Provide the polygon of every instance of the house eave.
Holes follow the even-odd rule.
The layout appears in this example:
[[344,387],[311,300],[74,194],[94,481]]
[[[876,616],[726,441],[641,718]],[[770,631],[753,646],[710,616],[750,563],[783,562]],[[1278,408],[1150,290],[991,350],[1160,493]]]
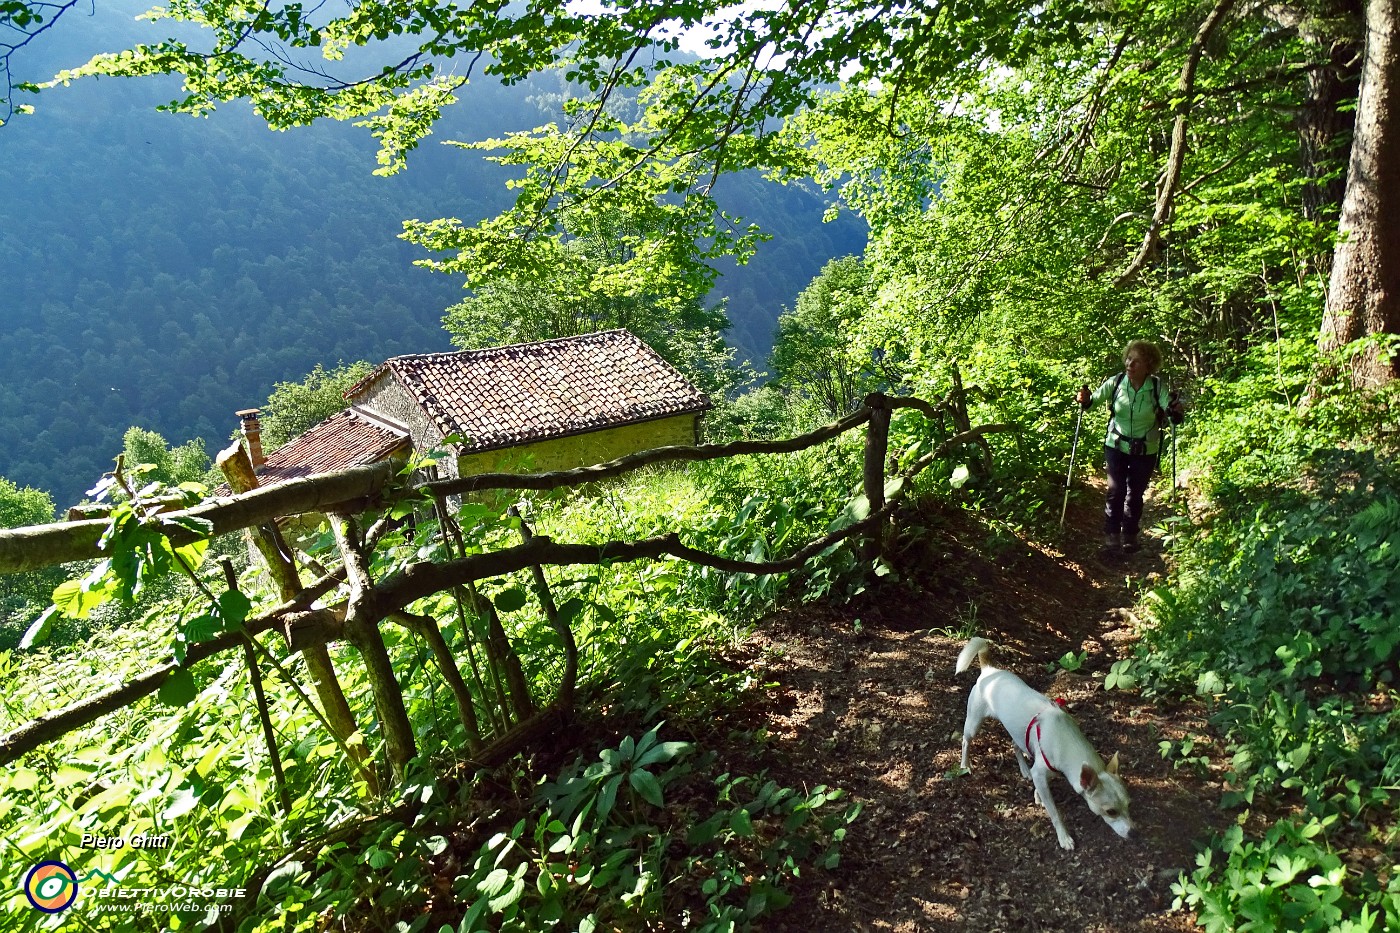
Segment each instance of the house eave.
[[477,454],[516,448],[593,433],[598,433],[624,427],[688,416],[699,417],[713,409],[713,404],[707,400],[705,405],[674,412],[622,421],[617,421],[598,426],[577,429],[528,439],[505,441],[487,446],[465,448],[461,445],[453,445],[459,458]]

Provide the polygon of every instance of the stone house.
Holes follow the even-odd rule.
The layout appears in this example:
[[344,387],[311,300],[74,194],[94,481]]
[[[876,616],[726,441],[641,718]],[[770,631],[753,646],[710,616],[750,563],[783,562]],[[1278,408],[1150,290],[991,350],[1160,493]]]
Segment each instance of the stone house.
[[439,461],[439,476],[458,476],[486,472],[542,472],[590,465],[656,446],[697,444],[703,415],[712,407],[709,399],[635,335],[620,329],[532,343],[475,350],[401,356],[389,359],[345,393],[349,407],[263,458],[257,438],[256,411],[244,412],[244,433],[261,485],[407,455],[410,449],[425,451],[443,446],[444,438],[455,437],[453,461]]

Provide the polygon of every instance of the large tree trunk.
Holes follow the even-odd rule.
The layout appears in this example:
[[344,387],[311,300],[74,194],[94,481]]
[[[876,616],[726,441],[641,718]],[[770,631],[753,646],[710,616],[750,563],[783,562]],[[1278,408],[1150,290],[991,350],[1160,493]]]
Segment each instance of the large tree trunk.
[[[1308,91],[1297,125],[1303,171],[1306,181],[1302,193],[1303,214],[1306,219],[1320,223],[1335,223],[1345,191],[1345,174],[1339,170],[1346,158],[1345,143],[1349,141],[1353,128],[1354,112],[1343,105],[1356,98],[1356,65],[1348,68],[1342,56],[1334,54],[1332,63],[1309,74],[1307,82]],[[1351,48],[1339,44],[1336,48]]]
[[[1306,76],[1307,93],[1296,123],[1299,141],[1301,166],[1306,183],[1301,194],[1304,218],[1317,223],[1336,224],[1345,189],[1345,167],[1354,126],[1354,103],[1358,90],[1363,37],[1364,10],[1362,0],[1324,0],[1317,9],[1281,4],[1268,8],[1272,20],[1291,28],[1316,51],[1309,53],[1317,64]],[[1329,267],[1324,264],[1320,271],[1326,276]]]
[[[1365,50],[1352,149],[1327,302],[1319,339],[1322,350],[1333,350],[1365,336],[1400,334],[1400,0],[1368,0],[1365,12]],[[1348,368],[1352,383],[1359,387],[1377,387],[1400,375],[1400,359],[1388,359],[1374,347],[1352,357]]]

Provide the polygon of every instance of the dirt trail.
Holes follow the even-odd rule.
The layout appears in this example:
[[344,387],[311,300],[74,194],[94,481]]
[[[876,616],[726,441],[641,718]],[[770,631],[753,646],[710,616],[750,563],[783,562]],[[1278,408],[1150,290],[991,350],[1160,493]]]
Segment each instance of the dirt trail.
[[[1159,542],[1149,537],[1139,555],[1106,559],[1099,554],[1098,509],[1090,494],[1072,510],[1065,554],[973,529],[959,512],[921,516],[933,530],[900,560],[919,576],[917,591],[877,605],[867,601],[814,617],[809,609],[778,616],[744,647],[749,660],[778,684],[763,710],[777,759],[774,777],[795,786],[836,785],[865,803],[864,814],[851,828],[838,869],[801,879],[793,905],[765,924],[766,929],[804,931],[1179,931],[1195,929],[1188,914],[1171,911],[1171,883],[1195,862],[1195,843],[1228,818],[1216,808],[1221,786],[1220,749],[1207,744],[1200,710],[1145,700],[1133,691],[1102,689],[1103,677],[1137,637],[1128,611],[1143,580],[1164,571]],[[1133,797],[1134,839],[1121,840],[1056,776],[1051,786],[1077,847],[1071,853],[1060,850],[1053,828],[1016,765],[1006,731],[990,722],[973,742],[971,775],[957,775],[965,700],[975,675],[953,676],[954,662],[968,632],[984,633],[1000,645],[999,662],[1051,696],[1064,698],[1090,741],[1106,759],[1117,751]],[[1199,737],[1194,755],[1209,754],[1210,765],[1175,767],[1160,754],[1159,742]],[[1053,663],[1068,652],[1083,652],[1083,664],[1072,673]]]

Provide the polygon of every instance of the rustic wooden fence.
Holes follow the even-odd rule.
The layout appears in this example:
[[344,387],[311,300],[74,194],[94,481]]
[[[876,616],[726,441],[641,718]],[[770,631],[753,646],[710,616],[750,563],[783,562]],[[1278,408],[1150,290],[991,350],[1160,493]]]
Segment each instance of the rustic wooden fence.
[[[573,710],[579,654],[568,620],[561,618],[545,580],[544,566],[613,564],[670,557],[728,572],[762,575],[792,571],[837,542],[858,537],[864,558],[877,557],[887,523],[914,476],[958,446],[973,444],[990,469],[985,434],[1011,429],[1007,424],[970,425],[962,384],[956,382],[941,403],[872,393],[857,412],[817,430],[791,439],[656,448],[581,469],[524,475],[495,473],[405,484],[393,464],[380,464],[259,488],[159,517],[171,543],[177,547],[200,537],[186,526],[200,525],[211,537],[241,531],[256,545],[283,598],[282,604],[247,619],[238,628],[189,645],[183,660],[167,660],[144,674],[70,706],[44,714],[0,738],[0,764],[9,763],[51,741],[153,693],[178,672],[224,652],[241,650],[246,656],[275,772],[279,774],[278,753],[262,696],[262,677],[269,670],[298,693],[340,745],[371,794],[400,779],[417,750],[402,691],[379,627],[387,621],[405,626],[424,638],[466,730],[471,765],[494,766],[557,729]],[[638,540],[575,545],[534,534],[521,522],[521,543],[500,550],[469,554],[447,504],[452,497],[492,490],[553,490],[612,479],[648,465],[760,454],[792,453],[820,444],[865,425],[863,517],[774,560],[741,560],[687,546],[675,532]],[[520,571],[531,572],[545,617],[563,645],[562,676],[553,697],[533,697],[517,655],[493,604],[476,589],[478,581]],[[98,545],[109,523],[98,519],[0,531],[0,575],[107,556]],[[370,574],[370,554],[393,521],[381,516],[366,528],[362,520],[409,496],[434,504],[443,538],[443,559],[415,561],[377,581]],[[304,582],[276,525],[276,518],[319,512],[329,516],[342,565]],[[352,644],[364,665],[384,750],[384,761],[377,764],[363,742],[354,740],[361,722],[344,693],[327,645],[340,640]],[[890,416],[899,408],[914,409],[940,424],[946,439],[892,476],[888,474]],[[451,651],[436,619],[407,611],[417,600],[440,593],[450,594],[466,647],[459,655]],[[319,707],[258,637],[273,630],[305,658]],[[248,485],[237,463],[225,468],[235,490]],[[344,598],[327,607],[320,602],[343,587]],[[236,590],[238,581],[226,563],[227,585]]]

